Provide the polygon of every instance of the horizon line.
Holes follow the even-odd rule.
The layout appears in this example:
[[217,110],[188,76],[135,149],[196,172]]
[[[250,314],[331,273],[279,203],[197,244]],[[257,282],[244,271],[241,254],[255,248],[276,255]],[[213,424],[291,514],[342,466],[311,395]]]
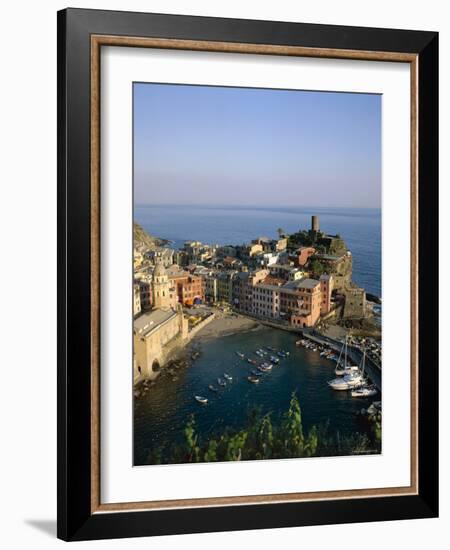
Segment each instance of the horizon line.
[[312,206],[304,205],[265,205],[243,204],[236,205],[232,204],[204,203],[134,203],[133,206],[144,207],[201,207],[224,208],[228,208],[243,209],[247,208],[254,209],[290,209],[294,208],[313,209],[353,209],[376,210],[381,210],[382,206],[326,206],[310,205]]

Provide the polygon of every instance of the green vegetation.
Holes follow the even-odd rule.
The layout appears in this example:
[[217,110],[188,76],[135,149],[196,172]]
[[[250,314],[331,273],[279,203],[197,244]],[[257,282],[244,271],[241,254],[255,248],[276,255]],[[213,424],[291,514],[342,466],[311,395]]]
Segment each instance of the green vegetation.
[[288,248],[293,250],[302,246],[310,246],[313,244],[313,240],[310,235],[308,231],[298,231],[300,232],[289,235],[288,242]]
[[317,260],[318,259],[312,259],[310,263],[310,268],[312,273],[315,278],[318,278],[324,273],[325,269],[322,263]]
[[[191,416],[185,427],[182,442],[174,445],[169,449],[155,449],[148,455],[148,463],[154,464],[163,463],[187,463],[250,460],[292,458],[320,456],[332,456],[373,453],[380,452],[381,440],[381,429],[374,431],[370,438],[365,435],[357,433],[349,437],[340,437],[339,433],[332,437],[328,436],[328,425],[318,428],[314,426],[304,434],[300,404],[295,394],[292,394],[288,410],[281,417],[278,422],[274,422],[270,413],[262,415],[256,410],[249,415],[247,426],[239,431],[229,430],[217,437],[205,440],[201,440],[197,432],[195,418]],[[169,455],[169,460],[165,459]]]

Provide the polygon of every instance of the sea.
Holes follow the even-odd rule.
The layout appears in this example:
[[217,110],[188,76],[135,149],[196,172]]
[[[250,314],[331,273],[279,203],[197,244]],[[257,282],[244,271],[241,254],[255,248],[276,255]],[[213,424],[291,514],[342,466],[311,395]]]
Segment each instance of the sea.
[[[145,465],[151,463],[153,449],[164,449],[163,458],[164,463],[171,463],[170,449],[172,445],[183,441],[183,430],[192,414],[195,418],[197,433],[202,441],[217,437],[227,429],[232,431],[241,429],[246,426],[251,412],[257,409],[262,414],[270,413],[275,425],[287,410],[293,392],[297,396],[301,407],[303,428],[307,431],[316,426],[319,430],[326,429],[327,437],[342,438],[365,432],[358,420],[357,412],[367,407],[375,400],[381,399],[380,395],[368,398],[352,398],[348,392],[334,391],[326,383],[335,377],[334,371],[336,363],[323,357],[317,352],[296,345],[299,336],[282,330],[264,327],[258,329],[215,338],[194,340],[186,352],[191,353],[193,348],[201,354],[187,367],[177,370],[175,378],[164,372],[146,393],[135,400],[134,411],[134,465]],[[237,356],[238,351],[253,359],[259,360],[254,351],[264,346],[289,352],[271,372],[263,375],[259,384],[252,384],[246,379],[255,367]],[[217,381],[225,372],[233,378],[225,387],[219,387]],[[195,400],[194,395],[206,396],[209,400],[207,405],[200,404]],[[212,392],[208,387],[210,383],[220,391]]]
[[172,241],[175,248],[181,247],[186,240],[198,240],[208,244],[239,245],[261,236],[276,237],[278,227],[289,233],[311,228],[311,215],[319,216],[320,230],[330,234],[340,234],[353,254],[353,280],[368,292],[377,296],[382,297],[381,270],[381,209],[341,208],[262,207],[188,206],[165,206],[135,205],[134,218],[149,234]]
[[[226,429],[238,429],[246,424],[250,412],[257,407],[263,414],[270,412],[275,419],[288,408],[291,395],[295,392],[300,402],[304,427],[307,431],[313,426],[327,426],[328,433],[333,436],[348,436],[361,430],[355,413],[381,397],[359,399],[351,398],[347,392],[335,392],[326,383],[334,377],[335,363],[320,357],[319,353],[295,345],[298,336],[278,329],[264,328],[210,339],[197,339],[191,344],[200,354],[190,367],[178,370],[176,378],[163,374],[149,391],[134,401],[134,465],[149,465],[154,448],[168,447],[182,439],[184,427],[191,415],[195,416],[198,432],[201,438],[215,437]],[[268,208],[197,206],[141,206],[135,206],[134,218],[149,234],[170,240],[173,247],[181,247],[186,240],[198,240],[210,244],[241,244],[259,236],[276,237],[278,227],[289,233],[310,227],[311,215],[319,215],[320,229],[329,234],[339,233],[346,242],[353,255],[353,279],[368,292],[381,297],[381,211],[372,209],[310,208]],[[289,357],[281,360],[279,365],[257,385],[248,383],[247,377],[253,367],[237,357],[236,350],[256,359],[254,351],[263,346],[290,351]],[[208,389],[209,384],[217,385],[217,379],[227,372],[234,380],[215,394]],[[195,402],[194,395],[204,395],[210,400],[206,406]],[[164,456],[164,462],[171,462],[170,456]]]

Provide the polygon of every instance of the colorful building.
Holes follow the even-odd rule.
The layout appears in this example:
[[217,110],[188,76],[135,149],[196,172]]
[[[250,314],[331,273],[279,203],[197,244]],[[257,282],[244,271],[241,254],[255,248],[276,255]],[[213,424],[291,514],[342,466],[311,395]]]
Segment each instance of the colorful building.
[[309,258],[315,254],[316,250],[315,248],[311,247],[301,247],[295,251],[294,256],[295,257],[294,261],[297,266],[302,267],[306,265],[309,260]]
[[201,275],[196,275],[187,271],[179,269],[173,269],[169,271],[169,278],[175,290],[178,302],[183,305],[190,306],[205,301],[205,290],[204,279]]

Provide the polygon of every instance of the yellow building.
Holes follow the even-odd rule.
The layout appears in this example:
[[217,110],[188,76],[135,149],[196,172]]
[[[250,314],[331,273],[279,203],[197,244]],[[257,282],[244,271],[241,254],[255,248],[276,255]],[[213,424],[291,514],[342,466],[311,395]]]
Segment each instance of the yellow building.
[[184,317],[180,306],[175,309],[170,308],[162,309],[155,309],[138,317],[134,322],[134,379],[136,381],[142,378],[156,378],[160,369],[166,361],[171,351],[186,338],[188,331],[188,322]]
[[155,309],[164,308],[174,308],[177,303],[177,298],[176,289],[173,283],[169,279],[166,269],[162,263],[158,262],[154,270],[153,275],[152,287],[153,291],[153,306]]
[[133,257],[134,263],[134,268],[135,270],[139,268],[142,264],[144,259],[142,253],[135,249],[134,250],[134,259]]

